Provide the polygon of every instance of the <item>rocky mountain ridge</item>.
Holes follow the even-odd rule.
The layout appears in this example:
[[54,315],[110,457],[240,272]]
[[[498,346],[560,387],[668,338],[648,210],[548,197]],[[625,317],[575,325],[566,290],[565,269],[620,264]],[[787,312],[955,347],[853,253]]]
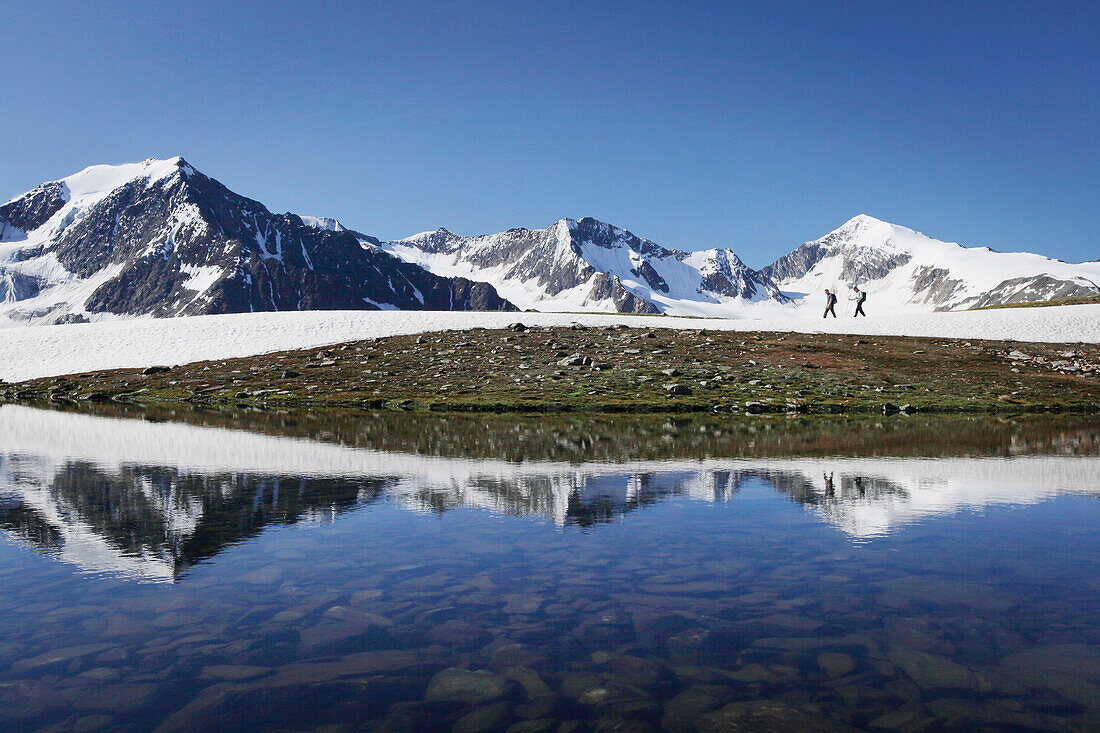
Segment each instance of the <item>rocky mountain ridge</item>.
[[191,167],[181,158],[122,166],[96,166],[59,181],[44,184],[0,208],[0,318],[27,323],[68,322],[115,316],[172,316],[261,311],[349,309],[514,310],[489,284],[439,276],[384,252],[373,238],[347,230],[337,223],[271,212],[260,203],[237,194]]
[[494,234],[463,237],[444,228],[389,242],[349,229],[334,218],[271,213],[262,203],[240,196],[178,158],[115,166],[95,166],[58,181],[47,182],[0,206],[0,323],[52,323],[139,316],[153,317],[278,310],[370,309],[599,311],[722,317],[807,316],[818,310],[823,289],[844,290],[856,285],[870,293],[868,309],[872,314],[924,312],[1100,293],[1100,262],[1072,264],[1037,255],[961,247],[861,214],[820,239],[806,243],[760,270],[749,267],[730,249],[718,247],[696,251],[670,249],[595,218],[562,219],[544,229],[517,228]]
[[682,315],[708,315],[716,311],[733,313],[757,302],[784,303],[788,301],[771,280],[746,265],[728,248],[690,252],[665,248],[628,231],[592,218],[562,219],[541,231],[518,228],[495,234],[467,238],[442,229],[382,245],[387,251],[439,274],[445,273],[485,279],[520,307],[554,311],[591,310]]

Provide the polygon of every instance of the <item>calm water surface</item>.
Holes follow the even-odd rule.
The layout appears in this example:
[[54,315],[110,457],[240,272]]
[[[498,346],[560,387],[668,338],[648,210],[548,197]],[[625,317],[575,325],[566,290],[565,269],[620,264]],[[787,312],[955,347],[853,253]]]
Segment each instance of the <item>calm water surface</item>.
[[1064,418],[1000,421],[892,419],[883,423],[637,419],[584,422],[356,415],[77,413],[6,405],[0,409],[0,721],[4,730],[452,730],[456,731],[987,730],[1096,730],[1100,723],[1100,424]]

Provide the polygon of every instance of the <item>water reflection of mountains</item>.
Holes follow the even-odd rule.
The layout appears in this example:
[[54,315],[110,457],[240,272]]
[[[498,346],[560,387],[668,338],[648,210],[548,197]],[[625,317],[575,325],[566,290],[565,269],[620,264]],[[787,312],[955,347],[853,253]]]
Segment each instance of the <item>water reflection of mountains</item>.
[[[562,526],[593,526],[653,504],[674,498],[728,502],[750,481],[769,486],[856,537],[873,536],[928,515],[999,502],[1028,503],[1065,491],[1093,492],[1100,462],[1089,448],[1092,431],[1047,433],[1063,454],[1074,445],[1079,456],[1012,456],[1012,446],[992,457],[894,458],[710,458],[579,462],[442,457],[221,428],[1,406],[0,411],[0,524],[11,536],[88,570],[165,580],[274,524],[326,521],[346,511],[384,500],[418,511],[441,512],[463,507],[488,509],[502,514],[538,516]],[[655,449],[666,452],[668,440],[661,437]],[[692,435],[690,420],[677,426]],[[1032,423],[1022,429],[1042,435]],[[501,444],[505,455],[515,447]]]

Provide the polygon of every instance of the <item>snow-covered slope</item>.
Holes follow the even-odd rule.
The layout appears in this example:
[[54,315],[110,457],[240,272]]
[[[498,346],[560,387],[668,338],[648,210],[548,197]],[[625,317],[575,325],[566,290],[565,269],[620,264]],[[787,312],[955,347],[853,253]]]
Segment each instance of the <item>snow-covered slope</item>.
[[785,300],[767,279],[745,265],[730,249],[714,249],[692,252],[667,249],[617,227],[589,218],[579,220],[563,219],[543,230],[514,229],[495,234],[464,238],[443,228],[381,245],[384,249],[410,262],[414,262],[439,275],[477,278],[493,284],[501,295],[522,308],[546,311],[609,311],[721,317],[769,314]]
[[0,323],[56,323],[140,316],[160,317],[212,313],[314,309],[388,308],[444,310],[512,308],[488,284],[437,276],[381,251],[373,238],[347,230],[334,220],[272,213],[259,202],[239,196],[178,158],[118,166],[95,166],[58,181],[46,183],[0,207]]
[[6,329],[3,333],[3,348],[0,352],[0,380],[12,381],[114,368],[132,368],[241,357],[284,350],[309,348],[355,340],[445,330],[504,327],[518,320],[530,326],[566,326],[575,322],[591,326],[622,324],[640,328],[708,329],[742,331],[782,331],[1000,339],[1057,343],[1076,342],[1100,343],[1100,304],[1041,308],[1007,309],[851,319],[705,319],[617,314],[590,314],[388,311],[328,311],[234,314]]
[[868,293],[867,312],[878,314],[918,313],[939,310],[958,310],[980,306],[1096,294],[1100,291],[1100,262],[1072,264],[1034,254],[996,252],[986,247],[968,248],[936,240],[915,231],[861,214],[819,240],[807,243],[762,270],[792,299],[797,311],[811,313],[823,310],[825,288],[838,291],[842,301],[850,296],[850,287],[857,284]]

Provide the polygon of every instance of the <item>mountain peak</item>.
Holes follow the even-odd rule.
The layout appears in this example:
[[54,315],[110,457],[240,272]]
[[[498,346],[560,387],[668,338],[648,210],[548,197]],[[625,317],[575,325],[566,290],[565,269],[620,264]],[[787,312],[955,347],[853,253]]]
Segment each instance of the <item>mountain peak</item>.
[[888,223],[867,214],[861,213],[848,220],[843,226],[856,225],[864,225],[883,224]]
[[444,227],[440,227],[435,230],[428,231],[424,231],[396,241],[410,243],[419,242],[430,243],[436,245],[462,238]]
[[161,180],[180,172],[188,178],[196,172],[181,156],[167,159],[147,159],[139,163],[116,165],[93,165],[60,180],[67,188],[70,195],[74,199],[86,196],[103,195],[135,179],[144,178],[150,183]]

